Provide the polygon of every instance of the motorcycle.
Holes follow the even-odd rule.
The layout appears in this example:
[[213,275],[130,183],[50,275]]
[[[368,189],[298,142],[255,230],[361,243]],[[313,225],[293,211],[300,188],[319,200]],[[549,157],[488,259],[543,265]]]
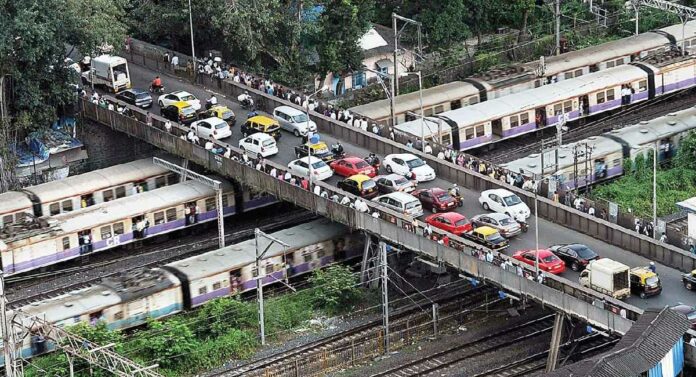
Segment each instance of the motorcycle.
[[522,232],[526,233],[528,230],[529,225],[528,224],[525,220],[516,219],[516,220],[520,226]]
[[456,203],[458,207],[463,207],[464,203],[464,199],[463,196],[456,194],[450,193],[450,197],[451,195],[455,200]]
[[375,169],[375,171],[379,171],[379,168],[381,165],[379,158],[376,156],[368,156],[364,158],[365,161]]
[[336,145],[332,145],[331,150],[332,153],[334,157],[334,159],[341,159],[345,157],[345,153],[342,148],[338,148]]
[[253,100],[249,98],[250,99],[248,99],[241,101],[241,105],[243,109],[247,110],[254,111],[254,104]]
[[160,94],[164,93],[165,89],[164,85],[163,85],[156,87],[152,85],[151,84],[149,90],[151,93],[155,93]]

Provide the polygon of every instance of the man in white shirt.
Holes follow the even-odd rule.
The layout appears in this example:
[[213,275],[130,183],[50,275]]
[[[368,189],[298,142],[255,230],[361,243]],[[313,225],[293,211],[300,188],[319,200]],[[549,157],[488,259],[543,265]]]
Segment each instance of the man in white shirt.
[[424,148],[424,153],[428,154],[432,154],[433,152],[432,148],[429,143],[426,143],[426,144]]

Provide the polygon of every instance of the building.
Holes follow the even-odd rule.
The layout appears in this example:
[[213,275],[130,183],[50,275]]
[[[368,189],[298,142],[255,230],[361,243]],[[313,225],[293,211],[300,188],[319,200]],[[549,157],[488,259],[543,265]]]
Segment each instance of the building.
[[[393,29],[377,24],[373,24],[373,26],[364,34],[359,43],[363,51],[364,56],[362,64],[365,69],[357,70],[343,75],[343,76],[333,73],[329,73],[324,80],[323,84],[317,84],[316,87],[321,87],[326,85],[330,91],[337,95],[343,94],[346,90],[363,88],[369,83],[377,79],[377,74],[369,70],[380,72],[386,75],[392,75],[394,71],[394,64],[393,60],[394,48],[394,34]],[[398,69],[400,77],[406,75],[409,68],[413,66],[414,62],[414,54],[412,50],[399,44],[399,50],[397,54]]]

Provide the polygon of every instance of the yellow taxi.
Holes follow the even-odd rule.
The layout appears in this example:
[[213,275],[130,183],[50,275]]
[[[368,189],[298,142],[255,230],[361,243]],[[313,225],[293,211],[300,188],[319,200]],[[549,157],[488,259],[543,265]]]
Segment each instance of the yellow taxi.
[[462,236],[469,238],[478,243],[488,247],[492,249],[503,249],[508,247],[508,240],[500,235],[499,231],[497,229],[487,226],[482,226],[475,228],[470,232],[462,234]]
[[338,188],[358,196],[369,199],[375,197],[378,193],[376,182],[368,176],[363,174],[356,174],[343,180],[338,183]]
[[178,101],[166,106],[161,108],[160,111],[161,116],[162,116],[169,120],[183,124],[187,124],[195,121],[197,117],[195,109],[188,103],[184,101]]
[[220,105],[215,105],[209,109],[204,111],[199,115],[199,119],[203,119],[207,118],[214,117],[224,120],[230,126],[235,126],[236,117],[233,111],[226,106]]
[[324,162],[329,163],[334,160],[334,155],[329,149],[325,142],[321,142],[313,143],[309,142],[295,147],[295,154],[298,159],[307,156],[310,154],[315,157],[322,159]]
[[660,294],[662,290],[661,282],[657,274],[653,272],[647,267],[635,267],[630,270],[630,286],[632,293],[637,293],[642,298]]
[[241,131],[244,138],[252,134],[261,132],[268,134],[273,137],[277,140],[281,137],[279,123],[274,119],[261,115],[257,115],[250,118],[241,126]]

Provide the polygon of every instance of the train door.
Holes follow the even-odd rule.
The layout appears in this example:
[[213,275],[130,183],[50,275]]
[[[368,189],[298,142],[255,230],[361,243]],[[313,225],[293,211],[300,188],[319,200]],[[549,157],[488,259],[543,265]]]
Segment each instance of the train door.
[[138,182],[134,182],[134,187],[136,191],[137,189],[137,193],[147,192],[149,188],[148,189],[148,185],[147,181],[136,181]]
[[196,224],[198,222],[199,216],[199,207],[195,201],[185,203],[185,224],[188,225]]
[[578,106],[580,114],[581,117],[587,115],[589,115],[589,99],[588,95],[584,95],[580,97],[579,102],[579,106]]
[[503,136],[502,124],[502,120],[500,119],[496,119],[491,122],[492,130],[493,134],[499,136]]
[[230,284],[230,296],[233,296],[241,293],[243,288],[242,284],[241,275],[242,277],[241,271],[240,269],[237,269],[230,271],[230,278],[229,276]]
[[659,152],[657,157],[659,162],[670,159],[672,156],[672,152],[674,149],[669,138],[665,138],[659,141]]
[[592,64],[594,65],[590,65],[589,70],[590,74],[591,73],[599,71],[599,68],[597,64]]
[[594,180],[597,181],[603,179],[607,177],[608,169],[606,160],[604,158],[594,159]]
[[81,208],[85,208],[91,206],[95,204],[94,197],[95,196],[91,193],[83,195],[80,197]]
[[80,246],[80,255],[88,254],[93,250],[92,245],[92,240],[91,229],[78,232],[78,242]]
[[546,108],[544,107],[540,107],[542,108],[537,108],[535,111],[535,120],[537,128],[541,128],[546,126]]
[[147,232],[147,228],[149,228],[149,224],[144,215],[134,216],[131,220],[132,222],[133,239],[141,239],[145,237]]
[[103,314],[103,311],[101,310],[93,313],[91,313],[89,315],[89,321],[90,325],[95,326],[97,325]]

